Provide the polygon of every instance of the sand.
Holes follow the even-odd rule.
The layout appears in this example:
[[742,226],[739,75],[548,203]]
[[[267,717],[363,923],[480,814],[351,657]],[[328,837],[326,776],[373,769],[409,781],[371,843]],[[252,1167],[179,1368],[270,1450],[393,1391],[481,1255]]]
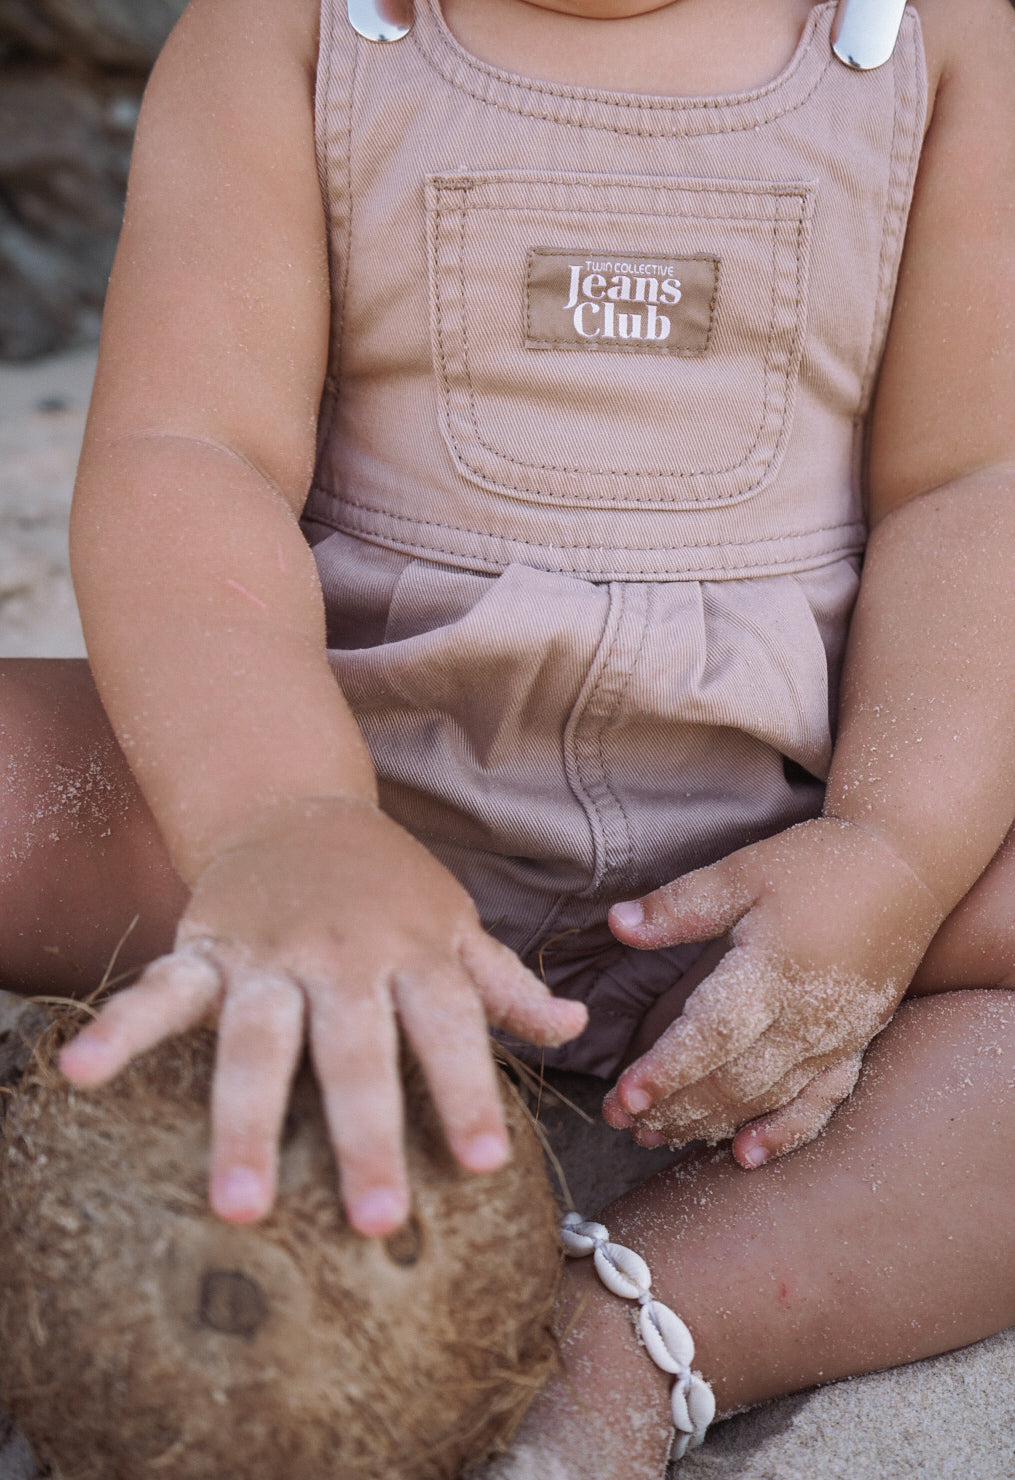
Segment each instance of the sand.
[[0,656],[80,657],[85,651],[68,571],[67,522],[75,466],[81,440],[94,366],[94,352],[84,351],[24,367],[0,364]]
[[[679,1466],[680,1480],[1015,1480],[1015,1329],[956,1353],[770,1403],[714,1427],[704,1447]],[[0,656],[75,656],[84,652],[67,570],[66,517],[94,358],[86,351],[25,368],[0,366]],[[547,1113],[577,1204],[591,1212],[638,1180],[648,1156],[600,1122],[588,1128],[569,1113],[551,1109]],[[23,1441],[0,1413],[0,1480],[37,1480],[39,1473]],[[569,1089],[594,1109],[598,1092],[592,1083],[573,1080]],[[0,1036],[16,1004],[0,992]],[[998,1278],[1011,1278],[1011,1270],[998,1268]]]

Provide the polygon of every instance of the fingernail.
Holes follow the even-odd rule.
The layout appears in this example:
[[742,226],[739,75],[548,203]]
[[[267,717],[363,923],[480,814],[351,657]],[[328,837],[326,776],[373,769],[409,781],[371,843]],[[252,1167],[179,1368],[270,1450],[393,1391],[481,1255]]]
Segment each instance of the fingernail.
[[615,1093],[611,1092],[603,1101],[602,1112],[607,1124],[614,1130],[625,1130],[631,1127],[632,1121],[621,1105]]
[[78,1038],[74,1040],[61,1051],[58,1060],[59,1071],[69,1078],[94,1075],[103,1071],[108,1050],[104,1042]]
[[630,1114],[635,1115],[643,1113],[649,1109],[652,1103],[652,1097],[643,1090],[633,1089],[623,1093],[623,1103]]
[[475,1137],[467,1143],[463,1149],[463,1163],[470,1170],[481,1173],[493,1171],[503,1165],[508,1155],[509,1147],[504,1139],[493,1134],[486,1134]]
[[634,1138],[638,1145],[645,1149],[655,1149],[666,1144],[666,1136],[658,1132],[649,1130],[635,1131]]
[[368,1236],[384,1236],[400,1226],[409,1212],[404,1197],[389,1189],[381,1188],[364,1194],[351,1204],[349,1210],[350,1219],[358,1231]]
[[60,1062],[68,1058],[83,1057],[89,1059],[99,1056],[105,1050],[102,1041],[81,1035],[75,1038],[62,1049],[59,1056]]
[[258,1173],[248,1168],[236,1167],[216,1177],[214,1181],[213,1196],[215,1211],[222,1216],[235,1220],[251,1220],[261,1217],[267,1210],[268,1195],[264,1180]]
[[742,1161],[749,1167],[756,1168],[765,1164],[769,1158],[770,1154],[769,1150],[759,1143],[755,1143],[742,1153]]
[[636,900],[617,903],[612,908],[610,913],[615,921],[622,926],[629,929],[636,928],[644,922],[644,911],[640,902]]

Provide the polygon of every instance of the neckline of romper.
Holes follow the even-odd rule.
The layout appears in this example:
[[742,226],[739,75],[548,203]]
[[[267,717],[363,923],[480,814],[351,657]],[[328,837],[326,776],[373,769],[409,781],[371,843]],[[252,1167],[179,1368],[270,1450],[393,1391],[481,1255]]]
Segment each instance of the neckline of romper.
[[500,69],[473,56],[456,40],[445,20],[438,0],[416,0],[416,21],[409,37],[419,53],[448,83],[482,103],[516,114],[587,129],[594,128],[623,135],[658,136],[714,135],[756,129],[804,105],[830,68],[838,66],[831,49],[831,29],[838,0],[823,0],[813,8],[793,54],[784,69],[771,81],[749,91],[714,95],[674,96],[607,91],[532,78]]

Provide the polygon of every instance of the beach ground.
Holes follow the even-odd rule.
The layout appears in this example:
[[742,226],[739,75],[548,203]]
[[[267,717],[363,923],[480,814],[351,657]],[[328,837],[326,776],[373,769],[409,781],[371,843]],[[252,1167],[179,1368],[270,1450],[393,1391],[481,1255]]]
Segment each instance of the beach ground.
[[[714,1427],[705,1445],[679,1466],[680,1480],[1015,1480],[1015,1333],[1015,1329],[963,1350],[889,1372],[874,1374],[770,1403]],[[80,352],[24,367],[0,366],[0,657],[79,656],[85,651],[68,572],[66,530],[72,483],[94,365],[92,352]],[[589,1127],[559,1105],[545,1111],[577,1205],[591,1212],[641,1178],[647,1155],[597,1120]],[[23,1441],[0,1413],[0,1480],[37,1480],[39,1473]],[[569,1090],[594,1112],[598,1093],[589,1082],[574,1081]],[[0,1036],[16,1004],[0,992]],[[998,1269],[998,1279],[1011,1278],[1011,1268]]]

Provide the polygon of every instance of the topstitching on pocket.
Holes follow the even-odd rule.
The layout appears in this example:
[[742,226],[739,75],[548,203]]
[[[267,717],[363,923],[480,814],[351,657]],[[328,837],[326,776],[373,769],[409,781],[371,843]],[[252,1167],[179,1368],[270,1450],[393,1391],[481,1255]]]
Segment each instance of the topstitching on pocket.
[[815,188],[812,184],[498,172],[433,176],[426,183],[433,353],[442,399],[444,438],[458,469],[473,482],[529,502],[595,508],[660,507],[690,510],[734,503],[760,490],[776,473],[790,428],[806,318],[808,253]]

